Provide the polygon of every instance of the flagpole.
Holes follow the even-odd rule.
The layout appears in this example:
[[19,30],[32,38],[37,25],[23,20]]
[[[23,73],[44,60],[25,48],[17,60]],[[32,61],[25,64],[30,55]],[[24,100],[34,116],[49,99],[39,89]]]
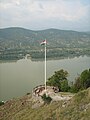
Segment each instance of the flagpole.
[[[45,43],[45,92],[46,90],[46,42]],[[44,40],[46,41],[46,39]]]

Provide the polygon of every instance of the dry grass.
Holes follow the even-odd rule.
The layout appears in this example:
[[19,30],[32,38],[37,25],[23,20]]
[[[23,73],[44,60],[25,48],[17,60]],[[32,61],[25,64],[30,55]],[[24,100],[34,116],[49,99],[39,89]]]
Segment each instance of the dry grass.
[[[33,110],[32,105],[33,103],[30,95],[27,95],[19,99],[13,99],[13,100],[8,102],[3,106],[0,107],[0,120],[90,120],[90,88],[88,88],[88,89],[78,93],[70,100],[68,101],[63,101],[51,102],[51,103],[47,105],[47,104],[40,106],[42,107],[34,108]],[[66,94],[65,92],[64,94]]]

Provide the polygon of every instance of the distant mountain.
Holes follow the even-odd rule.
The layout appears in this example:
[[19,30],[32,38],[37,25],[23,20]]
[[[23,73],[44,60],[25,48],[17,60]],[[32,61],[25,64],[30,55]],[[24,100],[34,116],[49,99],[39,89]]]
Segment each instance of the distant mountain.
[[47,58],[68,57],[73,57],[83,55],[90,55],[90,32],[81,32],[69,30],[50,29],[35,31],[27,29],[16,27],[10,27],[12,28],[8,28],[0,29],[0,60],[5,60],[20,59],[24,57],[25,57],[26,54],[30,54],[31,57],[36,59],[39,58],[43,58],[44,56],[43,51],[41,51],[42,47],[40,47],[40,42],[41,42],[45,39],[47,39]]
[[[52,47],[74,47],[85,46],[85,44],[90,44],[90,33],[88,32],[80,32],[69,30],[65,30],[53,29],[49,29],[37,31],[34,31],[22,28],[16,27],[14,27],[10,28],[0,29],[0,39],[1,45],[3,41],[3,47],[7,47],[5,46],[12,48],[10,47],[15,47],[15,45],[18,46],[18,44],[21,44],[21,46],[26,47],[26,46],[35,47],[39,47],[39,43],[46,38],[48,42],[48,46],[49,45]],[[4,44],[6,41],[7,45]]]

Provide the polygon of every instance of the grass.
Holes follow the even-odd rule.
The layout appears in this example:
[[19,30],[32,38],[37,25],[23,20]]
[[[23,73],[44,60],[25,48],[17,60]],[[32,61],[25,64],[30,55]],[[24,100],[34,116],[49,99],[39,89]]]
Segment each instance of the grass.
[[[24,97],[20,99],[16,100],[14,100],[13,105],[7,110],[6,108],[5,111],[3,106],[0,107],[0,113],[3,108],[3,111],[6,115],[0,119],[1,120],[90,120],[90,88],[87,88],[89,89],[80,92],[76,94],[75,95],[71,100],[67,101],[62,101],[52,102],[49,104],[45,104],[38,108],[36,108],[32,109],[32,103],[31,101],[23,105],[22,106],[21,101],[25,102],[24,101],[23,99],[25,99]],[[65,93],[64,93],[62,94],[67,94]],[[26,96],[29,97],[29,96],[30,95]],[[7,115],[6,113],[7,111]],[[30,98],[31,100],[31,97]]]

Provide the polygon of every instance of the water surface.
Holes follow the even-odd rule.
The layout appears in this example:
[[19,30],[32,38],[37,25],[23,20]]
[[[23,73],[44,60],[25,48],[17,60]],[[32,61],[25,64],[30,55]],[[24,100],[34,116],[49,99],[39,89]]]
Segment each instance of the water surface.
[[[44,84],[44,61],[32,61],[28,59],[21,59],[23,60],[19,60],[16,62],[12,62],[0,63],[0,100],[6,100],[10,99],[14,97],[18,97],[23,95],[27,93],[27,92],[31,92],[32,89],[36,86],[42,84]],[[55,60],[51,60],[47,61],[47,78],[49,78],[52,74],[53,76],[54,71],[56,71],[62,69],[67,70],[69,73],[69,78],[68,76],[69,81],[73,81],[77,75],[81,73],[84,70],[90,68],[90,57],[83,56],[85,57],[81,57],[77,58],[77,57],[70,59]]]

